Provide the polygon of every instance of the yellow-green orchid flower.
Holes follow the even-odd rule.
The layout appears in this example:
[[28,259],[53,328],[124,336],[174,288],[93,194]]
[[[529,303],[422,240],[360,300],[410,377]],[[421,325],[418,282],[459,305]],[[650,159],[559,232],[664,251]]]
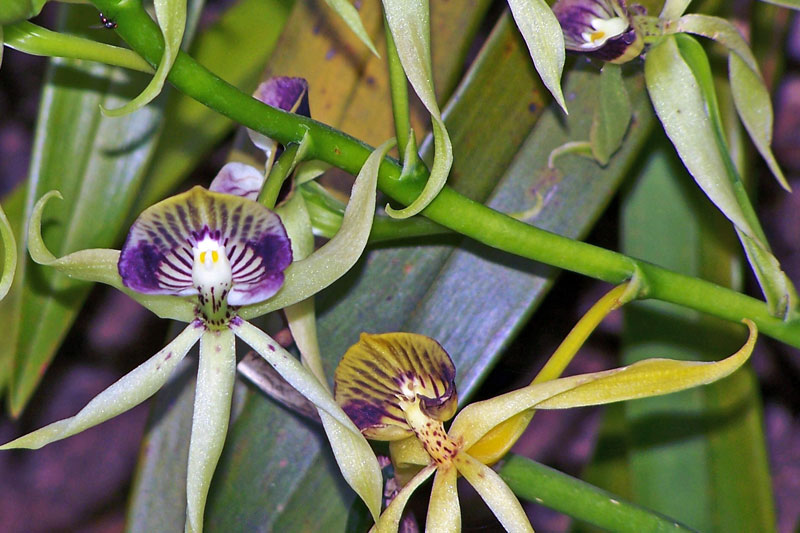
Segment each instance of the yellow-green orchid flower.
[[[748,359],[756,339],[755,325],[748,321],[750,336],[746,344],[732,356],[714,363],[651,359],[622,368],[535,383],[523,388],[464,408],[446,431],[444,424],[456,411],[455,369],[448,355],[440,345],[428,337],[411,333],[363,334],[359,342],[346,352],[335,374],[335,397],[345,411],[368,438],[389,441],[396,472],[406,473],[415,465],[417,471],[387,507],[372,530],[378,532],[396,532],[405,506],[413,491],[435,473],[426,523],[426,531],[446,533],[460,531],[460,509],[456,486],[457,476],[462,475],[474,487],[507,531],[532,531],[530,523],[515,495],[495,471],[485,464],[498,459],[482,441],[499,425],[533,409],[555,409],[602,404],[670,393],[718,380],[732,373]],[[495,435],[493,447],[508,450],[505,442],[498,443]]]
[[316,376],[266,334],[246,320],[305,300],[343,275],[356,262],[366,244],[373,220],[378,166],[392,143],[385,143],[369,157],[355,181],[340,233],[317,251],[293,263],[290,238],[278,214],[250,199],[196,187],[146,209],[133,224],[121,251],[106,249],[83,250],[56,259],[43,243],[40,229],[44,205],[58,192],[50,192],[38,201],[33,211],[28,238],[31,255],[36,262],[51,266],[74,278],[111,284],[162,317],[189,323],[182,332],[162,350],[97,396],[75,416],[54,423],[5,444],[0,449],[27,448],[35,449],[90,428],[130,409],[156,393],[196,342],[200,342],[200,357],[188,459],[186,531],[202,532],[204,506],[209,486],[226,437],[236,365],[235,338],[241,339],[266,360],[283,378],[316,406],[326,423],[325,428],[343,474],[376,518],[380,510],[381,478],[378,462],[364,438]]

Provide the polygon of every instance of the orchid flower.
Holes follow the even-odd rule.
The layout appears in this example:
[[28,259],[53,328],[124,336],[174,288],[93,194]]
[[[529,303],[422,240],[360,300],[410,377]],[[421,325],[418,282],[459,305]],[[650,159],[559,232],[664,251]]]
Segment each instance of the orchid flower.
[[118,288],[161,317],[189,323],[180,334],[162,350],[94,398],[75,416],[52,424],[7,443],[1,449],[38,448],[90,428],[143,402],[161,387],[191,348],[200,341],[200,357],[188,460],[186,531],[202,532],[203,514],[208,488],[226,437],[236,365],[235,337],[247,343],[289,383],[317,407],[327,420],[326,429],[345,477],[376,518],[380,509],[381,477],[377,461],[360,432],[334,400],[324,384],[275,341],[246,320],[302,301],[329,285],[351,268],[365,247],[374,214],[378,166],[393,143],[387,142],[371,154],[355,181],[341,229],[328,243],[304,259],[292,262],[292,245],[279,215],[248,198],[206,190],[199,186],[149,207],[134,221],[122,250],[99,249],[79,251],[56,259],[44,245],[40,229],[43,210],[48,200],[59,193],[52,191],[40,199],[34,208],[29,230],[29,250],[34,260],[78,279],[103,282]]
[[[726,359],[713,363],[650,359],[617,369],[534,383],[524,388],[467,406],[454,420],[448,432],[443,426],[456,412],[455,368],[448,354],[434,339],[410,333],[362,334],[360,341],[346,352],[335,373],[335,398],[368,439],[388,441],[397,473],[416,467],[417,472],[397,494],[381,515],[373,530],[380,533],[397,531],[404,507],[414,490],[435,473],[425,530],[440,533],[460,531],[460,508],[456,485],[457,476],[462,474],[481,496],[506,530],[515,532],[532,531],[530,523],[515,495],[495,471],[485,464],[486,452],[484,442],[503,423],[534,408],[555,409],[593,405],[666,394],[718,380],[732,373],[748,359],[756,339],[755,325],[746,320],[751,336],[741,349]],[[495,443],[495,447],[507,448],[504,443]]]

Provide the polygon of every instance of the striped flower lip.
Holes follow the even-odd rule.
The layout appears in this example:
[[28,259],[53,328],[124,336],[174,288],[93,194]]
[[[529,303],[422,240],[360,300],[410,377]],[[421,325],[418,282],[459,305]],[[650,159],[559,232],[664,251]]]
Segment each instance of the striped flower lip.
[[378,440],[396,440],[414,435],[416,431],[410,414],[421,412],[425,417],[441,422],[452,418],[457,408],[457,396],[455,384],[455,368],[447,352],[434,340],[422,335],[407,333],[389,333],[377,335],[362,334],[360,340],[345,353],[335,372],[335,399],[366,437]]
[[240,306],[262,301],[274,295],[280,288],[284,279],[283,270],[293,261],[290,242],[279,216],[252,200],[227,194],[210,192],[198,185],[189,191],[167,199],[145,210],[133,224],[120,254],[118,269],[125,286],[142,293],[187,296],[197,295],[206,318],[224,311],[227,305]]
[[643,42],[631,25],[628,12],[623,2],[612,0],[559,0],[552,8],[563,30],[566,48],[573,51],[587,53],[601,60],[611,62],[623,62],[638,56],[643,47]]

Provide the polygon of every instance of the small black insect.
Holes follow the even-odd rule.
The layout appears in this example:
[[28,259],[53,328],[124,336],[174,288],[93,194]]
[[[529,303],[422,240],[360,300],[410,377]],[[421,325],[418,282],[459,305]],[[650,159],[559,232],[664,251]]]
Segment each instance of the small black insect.
[[109,18],[107,17],[101,12],[99,15],[102,26],[107,29],[112,29],[112,30],[117,28],[117,23]]

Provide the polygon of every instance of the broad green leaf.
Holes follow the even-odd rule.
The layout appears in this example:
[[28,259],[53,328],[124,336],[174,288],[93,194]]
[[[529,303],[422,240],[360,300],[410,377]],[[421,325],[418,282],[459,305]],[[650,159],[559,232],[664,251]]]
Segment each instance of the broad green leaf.
[[565,46],[561,26],[545,0],[507,0],[515,21],[527,44],[531,57],[542,80],[561,108],[566,112],[567,108],[561,88],[561,77],[565,61]]
[[632,115],[631,104],[622,79],[621,66],[614,64],[606,63],[601,71],[599,92],[590,132],[590,137],[592,153],[597,161],[602,165],[606,165],[611,157],[621,145],[628,128]]
[[0,276],[0,300],[4,299],[10,290],[13,282],[17,264],[17,245],[13,230],[4,210],[0,206],[0,239],[2,239],[2,273]]
[[145,362],[102,392],[73,417],[58,421],[0,446],[0,450],[19,448],[38,449],[47,444],[69,437],[112,418],[140,404],[160,389],[192,346],[200,339],[203,329],[190,324],[168,345]]
[[[616,451],[627,462],[630,475],[630,493],[625,495],[638,503],[667,514],[698,530],[707,531],[769,531],[774,529],[771,491],[760,419],[758,394],[752,370],[745,368],[726,379],[703,388],[655,399],[642,400],[623,405],[627,436]],[[741,283],[741,264],[735,239],[726,221],[708,206],[701,208],[703,198],[696,189],[680,179],[680,168],[669,148],[654,140],[655,148],[623,204],[623,245],[626,252],[689,275],[698,275],[724,285],[739,287]],[[631,304],[625,308],[624,362],[631,363],[657,351],[676,358],[710,360],[724,350],[733,349],[742,338],[731,329],[736,327],[653,302]]]
[[419,213],[436,197],[446,183],[453,161],[453,149],[451,139],[441,116],[433,84],[433,74],[431,60],[430,33],[430,14],[427,0],[383,0],[385,17],[394,40],[401,63],[408,79],[416,93],[431,115],[434,141],[434,157],[430,174],[423,190],[413,203],[402,209],[396,210],[387,205],[386,212],[396,218],[407,218]]
[[161,30],[164,43],[164,50],[160,62],[152,79],[141,93],[135,98],[124,105],[113,109],[105,107],[101,108],[107,116],[116,117],[131,113],[143,107],[155,99],[161,92],[165,82],[180,49],[186,27],[187,15],[187,0],[154,0],[155,14]]
[[375,55],[380,57],[371,40],[368,33],[363,24],[355,7],[347,0],[326,0],[326,2],[347,24],[369,50]]
[[[64,33],[54,32],[26,21],[22,21],[5,27],[5,45],[9,47],[31,55],[81,59],[103,63],[109,65],[122,67],[152,74],[153,68],[137,54],[131,50]],[[0,45],[4,44],[0,38]]]

